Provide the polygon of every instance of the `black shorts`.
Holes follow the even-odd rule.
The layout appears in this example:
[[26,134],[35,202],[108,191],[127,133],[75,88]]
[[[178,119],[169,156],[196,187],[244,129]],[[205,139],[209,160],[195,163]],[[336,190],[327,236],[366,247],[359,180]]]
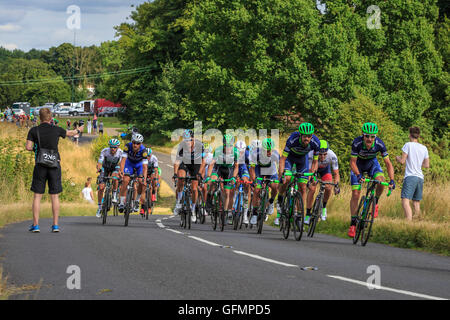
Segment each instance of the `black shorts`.
[[234,167],[235,166],[229,167],[223,166],[216,164],[215,165],[213,169],[212,174],[212,175],[216,175],[219,177],[220,177],[225,180],[231,179],[233,177]]
[[182,170],[186,172],[189,172],[189,176],[196,178],[199,172],[201,165],[202,164],[187,164],[181,163],[179,170]]
[[38,165],[35,165],[33,173],[33,178],[31,187],[31,191],[38,194],[44,194],[46,186],[47,180],[49,189],[48,194],[58,194],[63,191],[62,187],[61,178],[61,167],[55,168],[49,168]]

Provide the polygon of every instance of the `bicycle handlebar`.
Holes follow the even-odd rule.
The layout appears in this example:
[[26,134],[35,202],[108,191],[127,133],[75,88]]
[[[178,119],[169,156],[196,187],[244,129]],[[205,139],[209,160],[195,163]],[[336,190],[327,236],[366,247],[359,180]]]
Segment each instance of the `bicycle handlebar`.
[[[370,183],[368,182],[370,182],[383,185],[384,186],[390,187],[389,183],[384,182],[382,181],[370,179],[366,178],[365,180],[364,178],[364,182]],[[387,196],[390,196],[392,192],[392,189],[389,188],[389,190]]]

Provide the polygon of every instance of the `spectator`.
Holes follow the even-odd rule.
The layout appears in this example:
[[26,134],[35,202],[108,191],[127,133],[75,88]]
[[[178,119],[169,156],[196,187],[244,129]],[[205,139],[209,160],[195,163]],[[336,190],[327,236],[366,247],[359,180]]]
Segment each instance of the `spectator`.
[[103,123],[104,122],[100,121],[99,126],[99,134],[102,134],[103,136]]
[[93,124],[94,134],[97,134],[97,116],[95,113],[93,120]]
[[409,136],[410,141],[403,146],[402,151],[402,156],[397,156],[396,158],[399,163],[404,164],[406,163],[405,173],[401,195],[402,201],[402,206],[404,210],[406,219],[411,221],[413,216],[410,201],[412,199],[415,213],[418,218],[420,215],[420,202],[422,199],[424,179],[424,176],[422,172],[422,168],[429,168],[429,157],[427,148],[418,142],[420,134],[420,129],[417,127],[411,127],[409,130],[410,135]]
[[[67,131],[59,127],[51,125],[52,117],[51,111],[47,108],[41,108],[39,114],[41,125],[31,128],[28,133],[26,144],[26,150],[35,152],[35,158],[38,162],[40,152],[45,151],[51,154],[56,154],[56,159],[54,160],[55,166],[51,167],[36,163],[34,168],[31,189],[34,194],[32,209],[33,215],[33,223],[28,231],[35,232],[40,232],[39,225],[39,221],[40,203],[46,187],[47,180],[52,204],[53,219],[52,232],[60,232],[58,222],[60,205],[59,200],[59,195],[62,191],[61,175],[60,156],[58,150],[59,137],[73,136],[80,132],[76,130]],[[81,125],[80,129],[84,128]]]
[[88,118],[87,125],[87,130],[88,134],[91,134],[92,130],[92,123],[90,119],[91,118]]
[[[73,136],[73,140],[76,144],[77,146],[79,142],[79,140],[80,134],[78,133]],[[76,120],[73,124],[73,126],[74,130],[78,130],[79,125],[77,121]]]
[[93,191],[91,187],[91,182],[92,178],[88,176],[87,181],[85,184],[85,188],[82,191],[82,193],[84,200],[88,201],[89,203],[94,204],[94,198]]
[[67,121],[67,130],[70,130],[71,122],[69,118]]

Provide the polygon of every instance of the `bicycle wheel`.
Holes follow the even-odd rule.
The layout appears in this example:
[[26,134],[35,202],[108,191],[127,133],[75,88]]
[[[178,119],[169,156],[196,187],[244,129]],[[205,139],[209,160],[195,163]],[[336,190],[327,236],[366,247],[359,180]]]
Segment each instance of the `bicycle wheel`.
[[262,232],[264,222],[266,213],[266,209],[267,193],[265,190],[261,192],[261,203],[258,211],[257,226],[257,234],[261,234]]
[[133,188],[131,188],[127,191],[126,204],[124,214],[125,222],[125,226],[128,226],[129,216],[131,212],[133,209],[133,194],[134,196]]
[[211,215],[213,231],[217,229],[218,218],[219,212],[219,203],[217,195],[213,195],[212,204]]
[[361,231],[361,241],[362,247],[366,245],[370,236],[373,223],[376,206],[375,203],[375,197],[372,197],[372,198],[368,205],[367,209],[367,213],[364,220],[364,227]]
[[363,212],[362,208],[364,203],[366,199],[363,195],[358,206],[357,215],[357,219],[355,235],[353,238],[353,244],[356,244],[359,239],[361,232],[361,222],[363,214]]
[[102,213],[102,224],[104,225],[106,222],[107,215],[108,209],[109,197],[108,198],[109,193],[107,188],[103,199]]
[[236,231],[242,219],[241,204],[240,202],[241,196],[239,192],[237,195],[237,201],[236,203],[237,205],[234,212],[233,217],[233,229]]
[[293,209],[292,215],[293,219],[293,228],[294,236],[297,241],[300,241],[302,237],[303,232],[304,216],[304,210],[303,201],[301,196],[302,195],[298,193],[294,196],[292,205]]
[[149,217],[149,212],[151,209],[151,191],[147,186],[145,196],[146,197],[145,204],[145,217],[147,221]]
[[226,212],[225,208],[224,207],[225,202],[224,200],[224,196],[221,192],[219,199],[220,199],[220,229],[223,233],[225,225],[227,221]]
[[314,235],[315,229],[317,225],[319,219],[320,213],[322,210],[323,204],[322,200],[323,201],[322,197],[318,198],[317,198],[313,206],[313,208],[310,220],[310,224],[308,232],[308,237],[313,237]]

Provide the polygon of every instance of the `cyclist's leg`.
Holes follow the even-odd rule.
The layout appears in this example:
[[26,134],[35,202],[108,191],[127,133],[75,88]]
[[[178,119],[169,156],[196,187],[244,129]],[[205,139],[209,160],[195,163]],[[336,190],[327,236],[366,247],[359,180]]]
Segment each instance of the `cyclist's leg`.
[[[375,157],[372,161],[372,165],[370,169],[369,174],[373,180],[374,179],[383,182],[385,181],[385,179],[383,171],[377,159]],[[377,200],[377,202],[384,190],[384,186],[380,184],[378,184],[376,188],[375,196]]]
[[278,205],[277,207],[281,209],[282,208],[283,198],[284,198],[287,187],[291,181],[292,175],[293,163],[291,159],[287,158],[286,157],[285,165],[284,174],[283,172],[283,177],[278,177],[280,178],[284,178],[284,183],[279,185],[278,190]]

